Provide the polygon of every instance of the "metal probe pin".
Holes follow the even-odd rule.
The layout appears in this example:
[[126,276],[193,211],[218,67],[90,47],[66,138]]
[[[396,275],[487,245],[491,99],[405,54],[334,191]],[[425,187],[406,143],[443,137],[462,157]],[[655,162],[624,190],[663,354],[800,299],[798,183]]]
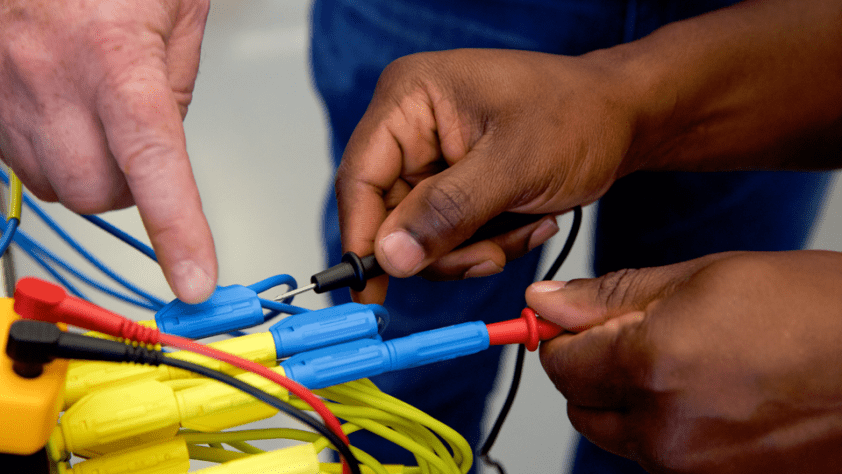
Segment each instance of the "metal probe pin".
[[291,290],[276,297],[273,301],[279,302],[283,300],[311,290],[316,288],[316,283],[312,283],[297,289]]

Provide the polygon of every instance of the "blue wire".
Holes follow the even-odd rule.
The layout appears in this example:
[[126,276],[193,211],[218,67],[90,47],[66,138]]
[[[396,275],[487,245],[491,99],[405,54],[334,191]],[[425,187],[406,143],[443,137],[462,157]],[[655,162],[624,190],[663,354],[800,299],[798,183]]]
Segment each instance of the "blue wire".
[[14,237],[19,224],[19,219],[15,218],[10,218],[7,222],[5,229],[3,230],[3,234],[0,238],[0,257],[4,254],[13,240]]
[[[25,193],[23,194],[24,202],[46,224],[63,240],[89,262],[98,269],[125,288],[139,296],[147,300],[157,309],[161,308],[168,303],[152,295],[133,284],[112,270],[100,261],[74,239],[32,199]],[[8,186],[8,175],[0,168],[0,177]]]
[[98,216],[94,215],[82,215],[80,216],[132,247],[139,251],[157,263],[157,258],[153,249],[141,241]]
[[[132,297],[132,296],[121,293],[92,278],[80,271],[22,231],[18,231],[14,241],[52,275],[70,290],[70,283],[62,276],[60,280],[52,266],[40,257],[41,255],[48,260],[52,261],[60,267],[88,285],[115,298],[151,311],[158,310],[150,302]],[[76,290],[73,294],[89,301],[91,300],[82,294],[80,290]],[[33,253],[39,256],[34,256]]]
[[[309,310],[291,305],[293,297],[289,297],[280,302],[263,299],[259,299],[263,308],[271,310],[270,312],[264,315],[264,322],[268,322],[281,313],[294,314],[298,314]],[[290,291],[297,289],[297,283],[294,278],[286,274],[281,274],[262,280],[247,287],[258,293],[263,292],[271,288],[281,285],[287,285]]]
[[[29,256],[72,294],[77,297],[85,300],[90,301],[85,295],[68,280],[50,265],[41,257],[38,254],[35,248],[22,245],[18,241],[18,244]],[[21,235],[18,232],[18,237]]]
[[[267,278],[263,280],[248,286],[252,290],[259,294],[271,288],[281,285],[287,285],[290,291],[297,289],[297,281],[291,276],[286,274],[282,274]],[[283,300],[287,304],[291,303],[292,297]]]
[[270,310],[284,313],[289,314],[298,314],[310,311],[308,309],[296,306],[290,305],[280,302],[259,298],[262,307]]

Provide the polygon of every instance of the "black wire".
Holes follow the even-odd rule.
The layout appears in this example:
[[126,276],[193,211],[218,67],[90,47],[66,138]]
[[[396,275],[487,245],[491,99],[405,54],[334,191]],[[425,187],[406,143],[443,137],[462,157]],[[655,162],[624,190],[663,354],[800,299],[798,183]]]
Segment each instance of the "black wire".
[[[490,432],[479,452],[479,456],[483,462],[493,467],[501,474],[505,474],[505,470],[501,464],[493,459],[488,455],[491,449],[514,402],[522,376],[526,348],[524,344],[519,344],[517,354],[512,381],[505,401]],[[573,208],[574,213],[570,231],[563,247],[559,254],[542,279],[544,282],[553,278],[571,251],[581,226],[583,212],[581,206]]]
[[359,463],[351,451],[349,445],[345,443],[333,432],[309,414],[274,396],[227,374],[193,363],[168,357],[163,357],[160,363],[190,371],[231,386],[238,389],[263,402],[283,412],[310,427],[329,440],[330,442],[349,465],[352,474],[361,474]]

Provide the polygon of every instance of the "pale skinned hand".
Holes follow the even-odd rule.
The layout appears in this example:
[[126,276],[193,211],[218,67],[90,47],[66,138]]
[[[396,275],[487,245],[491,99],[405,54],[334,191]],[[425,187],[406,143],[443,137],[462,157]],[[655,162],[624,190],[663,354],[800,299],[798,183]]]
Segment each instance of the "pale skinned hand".
[[200,45],[209,8],[208,0],[86,0],[80,1],[2,0],[0,8],[0,157],[15,170],[27,188],[42,200],[59,202],[77,213],[98,213],[136,204],[165,275],[177,297],[193,304],[207,298],[216,286],[217,268],[214,246],[187,155],[182,121],[190,103],[199,62]]
[[527,303],[543,317],[582,333],[566,333],[541,345],[541,363],[560,392],[567,398],[569,416],[573,426],[592,442],[612,452],[633,459],[652,472],[687,473],[747,473],[836,472],[842,462],[842,295],[842,254],[822,250],[773,253],[725,253],[666,267],[619,271],[600,278],[533,284],[526,292]]
[[[632,82],[620,76],[617,68],[604,67],[602,52],[575,58],[512,50],[458,50],[411,55],[395,61],[381,75],[372,103],[352,135],[339,168],[336,183],[343,248],[364,255],[373,253],[389,275],[404,277],[419,273],[432,278],[459,278],[489,275],[501,271],[507,261],[522,255],[549,238],[558,230],[554,216],[598,199],[622,172],[622,162],[631,144],[637,109],[620,99],[640,96],[632,93]],[[510,232],[466,246],[458,247],[484,224],[505,211],[549,216]],[[386,279],[372,280],[358,299],[367,302],[380,302],[385,298]]]

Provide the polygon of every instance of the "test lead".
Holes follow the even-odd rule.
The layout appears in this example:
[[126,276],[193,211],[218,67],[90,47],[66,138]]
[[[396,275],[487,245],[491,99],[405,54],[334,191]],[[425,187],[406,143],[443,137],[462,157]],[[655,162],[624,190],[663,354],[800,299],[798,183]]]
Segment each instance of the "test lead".
[[310,280],[311,284],[287,292],[275,298],[274,301],[281,301],[296,295],[312,290],[318,294],[340,288],[348,287],[355,291],[361,291],[365,288],[367,280],[384,274],[383,270],[377,262],[374,255],[369,255],[361,258],[353,252],[348,252],[343,255],[341,263],[333,266],[312,276]]
[[[361,291],[365,288],[367,280],[384,274],[383,269],[378,264],[374,255],[369,255],[361,258],[353,252],[348,252],[343,255],[341,263],[327,269],[312,276],[310,280],[311,284],[287,292],[275,298],[274,301],[282,301],[286,299],[311,290],[318,294],[340,288],[348,287],[355,291]],[[489,220],[459,247],[465,246],[500,235],[533,223],[547,216],[543,214],[522,214],[510,212],[505,212]]]

